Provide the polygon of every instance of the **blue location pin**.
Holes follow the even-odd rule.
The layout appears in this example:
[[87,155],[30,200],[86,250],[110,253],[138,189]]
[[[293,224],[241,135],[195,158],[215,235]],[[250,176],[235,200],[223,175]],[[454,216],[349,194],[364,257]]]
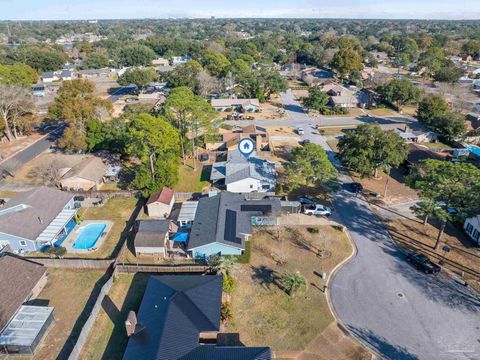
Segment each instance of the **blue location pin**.
[[238,149],[241,154],[247,158],[251,155],[254,150],[255,146],[255,145],[252,139],[248,138],[244,138],[243,140],[242,138],[238,144]]

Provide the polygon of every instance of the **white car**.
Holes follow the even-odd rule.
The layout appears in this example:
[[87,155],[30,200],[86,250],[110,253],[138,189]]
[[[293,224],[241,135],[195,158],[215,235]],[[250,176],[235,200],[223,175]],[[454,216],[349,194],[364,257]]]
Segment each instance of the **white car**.
[[304,214],[309,215],[318,215],[327,217],[331,215],[332,213],[332,209],[323,205],[319,204],[312,204],[314,205],[309,205],[304,207]]
[[300,127],[299,126],[296,130],[297,134],[300,135],[304,135],[304,129]]

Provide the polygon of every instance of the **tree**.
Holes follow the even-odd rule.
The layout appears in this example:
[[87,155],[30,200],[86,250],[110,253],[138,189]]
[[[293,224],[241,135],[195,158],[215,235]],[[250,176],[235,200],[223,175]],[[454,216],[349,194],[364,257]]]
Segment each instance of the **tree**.
[[[127,140],[127,124],[123,118],[116,118],[110,121],[104,122],[95,119],[91,119],[86,122],[86,143],[89,151],[93,151],[106,150],[115,153],[124,154]],[[132,119],[139,116],[137,113]]]
[[392,79],[386,84],[378,89],[379,93],[383,95],[386,99],[388,101],[396,105],[399,110],[401,110],[402,106],[409,103],[414,103],[418,101],[421,95],[421,90],[416,87],[410,80],[406,79]]
[[0,84],[12,85],[17,86],[24,86],[28,87],[36,83],[38,79],[38,75],[34,69],[27,65],[23,64],[14,64],[12,65],[0,65]]
[[139,159],[141,164],[135,170],[135,176],[132,185],[141,191],[145,197],[159,190],[164,186],[173,186],[178,180],[179,158],[179,135],[176,129],[160,116],[156,118],[147,114],[140,114],[137,118],[132,121],[128,130],[128,137],[126,151],[129,155],[133,156]]
[[342,48],[336,52],[332,60],[331,65],[339,74],[340,76],[345,77],[353,70],[357,69],[358,70],[362,70],[363,68],[362,60],[361,56],[358,52],[351,48]]
[[131,44],[120,48],[118,55],[118,60],[121,65],[128,66],[145,66],[150,65],[152,61],[156,58],[155,52],[149,47],[144,45],[138,44]]
[[432,125],[433,121],[440,116],[446,114],[449,110],[448,105],[443,96],[436,94],[429,94],[424,97],[420,102],[418,106],[417,115],[418,120],[422,122],[428,126]]
[[169,94],[163,106],[163,111],[167,118],[178,128],[181,137],[180,142],[183,160],[186,155],[184,140],[189,130],[192,143],[194,167],[196,169],[196,151],[195,140],[200,134],[200,130],[204,131],[210,127],[212,121],[217,115],[217,113],[206,100],[200,96],[196,95],[188,87],[179,87],[172,90]]
[[326,108],[329,102],[329,98],[327,94],[320,89],[320,88],[316,86],[309,88],[309,95],[302,99],[304,106],[309,109],[318,111],[323,112]]
[[224,275],[231,273],[231,272],[236,266],[236,262],[234,257],[232,256],[225,256],[215,255],[211,257],[210,257],[208,262],[210,267],[216,272],[214,273],[220,273]]
[[128,68],[122,76],[121,75],[117,81],[121,86],[127,86],[131,84],[135,84],[137,86],[141,89],[146,85],[153,82],[158,80],[158,75],[154,68],[149,67],[145,68],[141,68]]
[[353,131],[348,133],[340,140],[338,145],[339,151],[338,157],[344,164],[344,165],[357,172],[363,177],[377,176],[378,170],[398,166],[407,158],[408,152],[408,148],[399,135],[392,131],[384,132],[378,124],[361,124]]
[[465,122],[465,117],[463,114],[456,112],[449,112],[436,117],[431,123],[430,128],[437,133],[445,138],[449,142],[453,140],[457,137],[464,134],[467,129]]
[[165,80],[170,88],[183,87],[188,87],[193,91],[197,91],[198,85],[198,77],[203,68],[202,68],[201,64],[194,60],[193,60],[178,66],[173,70],[168,72],[165,76]]
[[291,273],[285,273],[282,275],[281,282],[282,286],[289,296],[293,297],[297,291],[301,289],[306,287],[307,283],[306,284],[306,280],[302,274],[298,271]]
[[262,93],[261,95],[267,98],[274,94],[286,91],[288,87],[288,83],[286,79],[280,75],[280,74],[277,70],[270,68],[262,68],[258,71],[254,73],[258,83],[258,88],[261,89]]
[[64,65],[67,60],[66,54],[62,51],[48,47],[26,46],[20,46],[12,55],[14,62],[16,62],[28,65],[40,73],[47,71],[55,71],[60,69]]
[[86,131],[85,125],[87,120],[94,119],[100,119],[101,114],[103,113],[100,109],[106,110],[107,114],[111,112],[113,108],[111,102],[100,98],[94,95],[94,85],[90,81],[79,79],[64,82],[58,92],[54,103],[49,108],[49,114],[51,118],[64,120],[67,124],[67,128],[64,132],[63,136],[59,143],[60,146],[71,151],[84,150],[88,147],[85,139]]
[[452,61],[449,60],[444,62],[443,66],[435,72],[434,76],[434,80],[441,82],[456,83],[463,75],[463,70],[457,67]]
[[302,184],[308,185],[314,183],[324,185],[336,178],[337,172],[335,168],[329,160],[325,151],[320,145],[309,143],[304,146],[293,149],[291,153],[291,160],[285,165],[286,173],[290,183],[294,188]]
[[417,66],[419,70],[425,68],[424,76],[433,76],[436,72],[440,70],[444,63],[445,59],[445,54],[443,50],[439,47],[431,47],[425,52],[421,54]]
[[208,51],[204,56],[202,60],[203,65],[213,76],[220,77],[225,75],[227,69],[230,65],[230,61],[222,53],[214,51]]
[[34,107],[33,101],[30,93],[26,88],[10,85],[0,85],[0,120],[3,126],[3,131],[9,142],[15,140],[18,136],[19,130],[21,130],[18,123],[20,118],[33,111]]
[[464,56],[471,56],[475,58],[476,58],[480,57],[480,40],[469,40],[468,42],[463,45],[462,50]]
[[[480,170],[473,165],[468,163],[457,163],[448,161],[430,160],[425,160],[415,166],[412,173],[407,179],[407,183],[419,192],[420,198],[428,204],[428,210],[425,206],[425,214],[434,215],[442,221],[442,224],[434,248],[437,250],[446,225],[447,220],[457,220],[462,221],[471,216],[477,215],[480,210]],[[449,209],[455,209],[456,213],[447,210]]]
[[205,70],[201,70],[197,77],[197,84],[198,92],[201,96],[205,97],[212,93],[221,91],[221,85],[219,80],[215,77],[209,74],[209,72]]
[[99,69],[107,67],[109,65],[109,61],[108,57],[104,54],[99,52],[91,52],[86,58],[83,63],[84,68],[89,69]]

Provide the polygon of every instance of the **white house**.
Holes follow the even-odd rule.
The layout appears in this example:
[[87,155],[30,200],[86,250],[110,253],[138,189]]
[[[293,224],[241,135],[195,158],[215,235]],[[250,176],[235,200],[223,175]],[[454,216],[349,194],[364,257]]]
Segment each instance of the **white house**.
[[192,60],[193,59],[189,56],[187,55],[183,55],[181,56],[173,56],[171,59],[170,63],[174,66],[186,63],[187,62]]
[[72,71],[67,69],[63,70],[62,69],[60,76],[63,81],[73,80],[74,76]]
[[465,220],[464,227],[465,232],[467,233],[470,238],[478,244],[480,245],[480,214],[475,217],[469,218]]
[[147,212],[150,217],[161,218],[167,218],[170,214],[175,201],[175,196],[173,190],[166,187],[165,186],[162,190],[150,196],[147,202]]
[[254,152],[247,160],[238,150],[232,150],[228,152],[227,161],[214,163],[212,167],[211,180],[218,183],[223,182],[227,191],[237,193],[260,192],[274,192],[276,183],[276,168],[274,163],[256,157]]
[[248,112],[254,112],[259,110],[260,104],[258,99],[212,99],[211,102],[212,107],[218,111],[223,111],[242,110]]
[[45,72],[41,74],[41,79],[43,83],[51,83],[59,80],[58,76],[53,72]]

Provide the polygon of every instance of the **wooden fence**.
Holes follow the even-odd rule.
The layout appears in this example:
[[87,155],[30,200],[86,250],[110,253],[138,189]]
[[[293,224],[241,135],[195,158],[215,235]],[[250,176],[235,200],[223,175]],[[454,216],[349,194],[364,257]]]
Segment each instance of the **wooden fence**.
[[137,273],[141,272],[152,273],[207,273],[211,270],[208,266],[202,265],[140,265],[133,265],[117,264],[114,270],[118,273]]
[[91,269],[107,269],[115,260],[93,259],[79,259],[57,258],[49,258],[31,257],[27,257],[28,260],[39,263],[45,266],[55,268],[68,268]]

